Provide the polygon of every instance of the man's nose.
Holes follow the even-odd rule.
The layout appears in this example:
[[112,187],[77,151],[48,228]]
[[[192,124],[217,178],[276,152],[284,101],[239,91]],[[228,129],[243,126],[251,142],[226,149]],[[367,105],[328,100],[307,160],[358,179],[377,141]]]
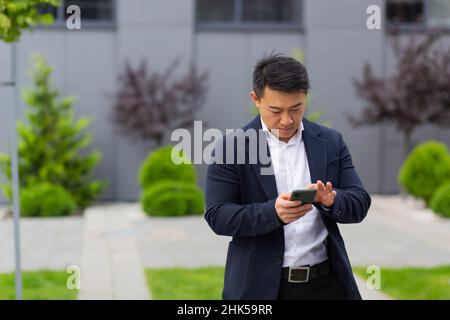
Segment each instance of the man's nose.
[[292,125],[293,121],[291,117],[289,115],[285,115],[284,117],[283,115],[280,121],[280,124],[284,127],[288,127]]

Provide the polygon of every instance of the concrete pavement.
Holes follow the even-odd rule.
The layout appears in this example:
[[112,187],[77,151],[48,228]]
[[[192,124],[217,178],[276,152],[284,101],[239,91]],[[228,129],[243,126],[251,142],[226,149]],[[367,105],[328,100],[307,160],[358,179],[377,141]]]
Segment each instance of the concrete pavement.
[[[144,268],[174,267],[196,267],[212,265],[224,265],[229,238],[215,235],[210,229],[202,216],[167,218],[148,217],[143,214],[138,203],[120,203],[116,204],[96,206],[87,210],[84,217],[52,218],[48,219],[24,218],[21,223],[22,235],[22,250],[23,266],[25,270],[48,269],[63,269],[72,264],[81,265],[81,284],[80,299],[150,299],[144,275]],[[372,196],[372,206],[366,219],[361,224],[339,225],[344,238],[352,265],[357,266],[373,265],[394,267],[413,266],[433,266],[450,263],[450,219],[443,219],[424,208],[420,202],[409,199],[405,200],[398,196]],[[14,268],[12,225],[12,219],[1,219],[0,224],[0,272],[12,272]],[[358,278],[358,284],[365,299],[384,299],[389,298],[378,291],[367,289],[364,281]]]

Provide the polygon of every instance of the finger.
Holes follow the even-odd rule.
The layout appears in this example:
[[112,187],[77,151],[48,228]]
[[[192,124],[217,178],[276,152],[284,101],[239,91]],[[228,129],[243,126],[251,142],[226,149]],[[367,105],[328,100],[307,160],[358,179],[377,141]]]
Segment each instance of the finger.
[[312,210],[312,207],[306,207],[306,206],[300,209],[298,208],[292,208],[283,210],[283,214],[284,214],[289,217],[292,216],[299,216],[303,215]]
[[327,182],[326,184],[325,191],[326,193],[330,193],[332,188],[332,186],[331,182]]
[[317,184],[309,184],[304,188],[309,189],[314,189],[312,190],[317,189]]
[[300,207],[296,207],[292,208],[284,208],[281,210],[281,214],[288,216],[296,216],[300,214],[304,211],[304,209],[302,210],[298,208]]
[[302,205],[298,208],[301,210],[307,210],[312,209],[312,204],[305,204],[303,205]]
[[301,217],[297,217],[293,218],[285,219],[286,223],[288,224],[293,222],[299,219]]
[[301,201],[297,200],[294,201],[281,199],[279,202],[279,205],[284,208],[286,208],[299,207],[302,203]]
[[333,190],[329,193],[325,195],[326,199],[334,199],[336,195],[336,191]]
[[288,200],[290,198],[291,194],[292,193],[288,193],[284,192],[282,193],[278,196],[282,199],[284,199]]
[[318,186],[317,191],[319,192],[323,192],[325,188],[324,184],[323,183],[321,180],[318,180],[317,185]]
[[[310,210],[306,210],[308,211],[304,211],[297,213],[299,214],[293,215],[292,214],[293,219],[297,219],[301,218],[310,212]],[[288,216],[289,218],[292,216]]]

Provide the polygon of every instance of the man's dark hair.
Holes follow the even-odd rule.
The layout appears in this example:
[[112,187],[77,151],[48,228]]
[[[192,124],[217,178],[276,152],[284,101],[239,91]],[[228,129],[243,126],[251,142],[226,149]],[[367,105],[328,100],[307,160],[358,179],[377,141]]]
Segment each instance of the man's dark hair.
[[262,98],[265,86],[269,87],[270,89],[289,93],[303,91],[307,93],[309,89],[309,81],[307,71],[304,65],[295,59],[278,54],[271,54],[265,56],[256,63],[253,74],[253,88],[258,98]]

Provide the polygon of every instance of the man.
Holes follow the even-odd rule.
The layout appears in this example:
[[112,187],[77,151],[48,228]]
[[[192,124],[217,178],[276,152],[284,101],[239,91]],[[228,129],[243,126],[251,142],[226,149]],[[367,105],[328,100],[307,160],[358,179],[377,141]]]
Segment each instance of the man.
[[[253,75],[253,90],[250,94],[255,105],[259,110],[259,116],[242,128],[244,132],[263,129],[265,145],[269,152],[273,174],[262,174],[262,164],[259,157],[257,163],[213,163],[208,168],[206,183],[206,209],[205,218],[215,233],[233,237],[228,249],[223,294],[223,299],[361,299],[337,223],[359,223],[364,219],[372,201],[364,188],[354,168],[350,154],[339,132],[304,119],[309,82],[306,69],[301,63],[291,58],[278,55],[269,55],[257,62]],[[290,200],[290,192],[295,189],[317,189],[313,205]],[[226,136],[216,149],[226,153],[224,148],[226,140],[231,138]],[[246,145],[245,152],[249,153],[252,148]],[[246,139],[247,144],[254,143]],[[246,154],[246,159],[252,155]]]

